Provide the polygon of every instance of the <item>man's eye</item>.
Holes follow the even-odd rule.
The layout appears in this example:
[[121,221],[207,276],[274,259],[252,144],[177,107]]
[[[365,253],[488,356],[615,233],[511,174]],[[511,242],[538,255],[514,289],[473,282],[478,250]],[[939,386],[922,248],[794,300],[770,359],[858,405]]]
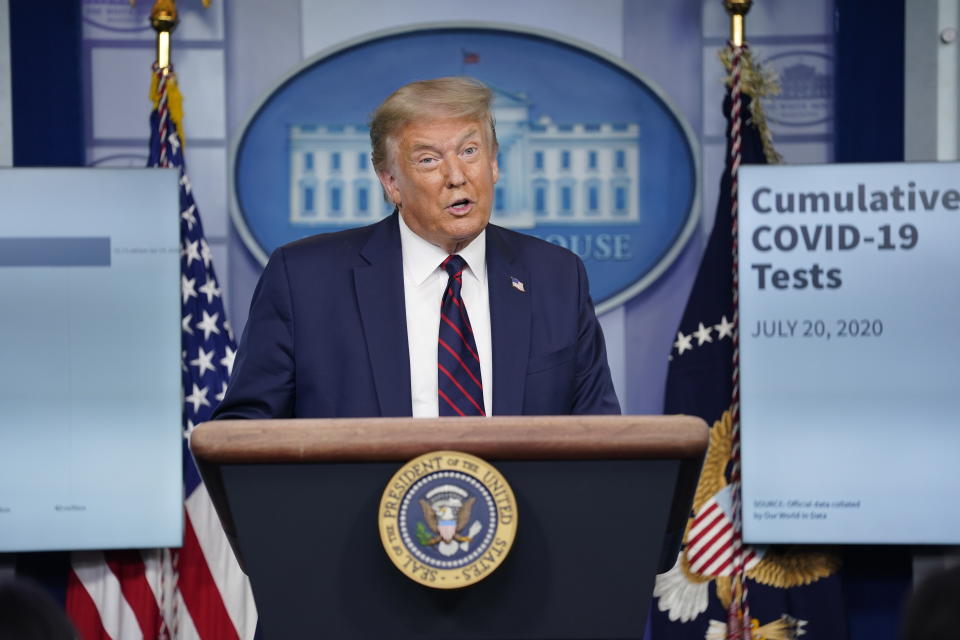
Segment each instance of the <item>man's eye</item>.
[[468,147],[463,151],[464,155],[471,156],[476,154],[479,150],[477,147],[473,146],[469,147]]
[[437,158],[431,157],[425,157],[418,160],[418,164],[426,166],[429,166],[436,163]]

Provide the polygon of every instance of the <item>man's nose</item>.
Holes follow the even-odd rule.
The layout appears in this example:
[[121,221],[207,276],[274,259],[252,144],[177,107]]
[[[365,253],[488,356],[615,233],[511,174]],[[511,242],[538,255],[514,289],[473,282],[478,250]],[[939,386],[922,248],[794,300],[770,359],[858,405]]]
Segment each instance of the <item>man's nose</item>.
[[446,183],[449,188],[453,188],[461,186],[466,182],[466,174],[464,170],[462,158],[455,157],[445,163],[447,168]]

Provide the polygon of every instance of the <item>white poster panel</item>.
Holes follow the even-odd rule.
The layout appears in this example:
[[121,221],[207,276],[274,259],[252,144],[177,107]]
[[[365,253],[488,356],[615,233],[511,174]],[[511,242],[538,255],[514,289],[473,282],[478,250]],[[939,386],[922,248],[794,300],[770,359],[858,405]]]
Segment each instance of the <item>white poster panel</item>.
[[951,544],[960,542],[960,513],[951,507],[960,491],[955,459],[960,446],[957,412],[960,388],[960,254],[955,247],[960,231],[960,164],[952,163],[742,166],[740,176],[740,321],[744,530],[747,541],[777,543],[910,543]]
[[177,171],[156,169],[3,169],[0,174],[0,293],[0,493],[0,551],[175,547],[182,543],[183,507],[181,460],[180,263]]

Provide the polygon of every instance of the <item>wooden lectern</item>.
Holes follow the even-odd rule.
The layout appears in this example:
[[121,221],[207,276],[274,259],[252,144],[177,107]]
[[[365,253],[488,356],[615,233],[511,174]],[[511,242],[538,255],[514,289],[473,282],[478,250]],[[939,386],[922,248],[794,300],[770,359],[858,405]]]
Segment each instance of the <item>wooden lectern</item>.
[[[656,573],[671,568],[676,558],[708,440],[707,426],[698,418],[683,416],[538,416],[518,417],[416,419],[396,418],[209,422],[197,428],[190,441],[195,458],[238,559],[251,580],[264,637],[270,640],[293,638],[490,639],[642,639]],[[511,485],[518,504],[518,529],[514,545],[503,565],[481,582],[458,590],[433,590],[409,580],[390,563],[379,538],[377,520],[379,500],[390,478],[403,462],[435,449],[470,453],[493,463]]]

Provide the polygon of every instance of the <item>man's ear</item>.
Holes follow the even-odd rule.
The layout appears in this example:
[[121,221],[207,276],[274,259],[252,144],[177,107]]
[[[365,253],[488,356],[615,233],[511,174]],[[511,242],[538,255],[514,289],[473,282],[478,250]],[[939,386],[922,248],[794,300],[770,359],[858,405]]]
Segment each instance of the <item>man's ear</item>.
[[384,169],[377,174],[383,188],[389,201],[396,205],[400,205],[400,194],[396,179],[392,172],[388,169]]

